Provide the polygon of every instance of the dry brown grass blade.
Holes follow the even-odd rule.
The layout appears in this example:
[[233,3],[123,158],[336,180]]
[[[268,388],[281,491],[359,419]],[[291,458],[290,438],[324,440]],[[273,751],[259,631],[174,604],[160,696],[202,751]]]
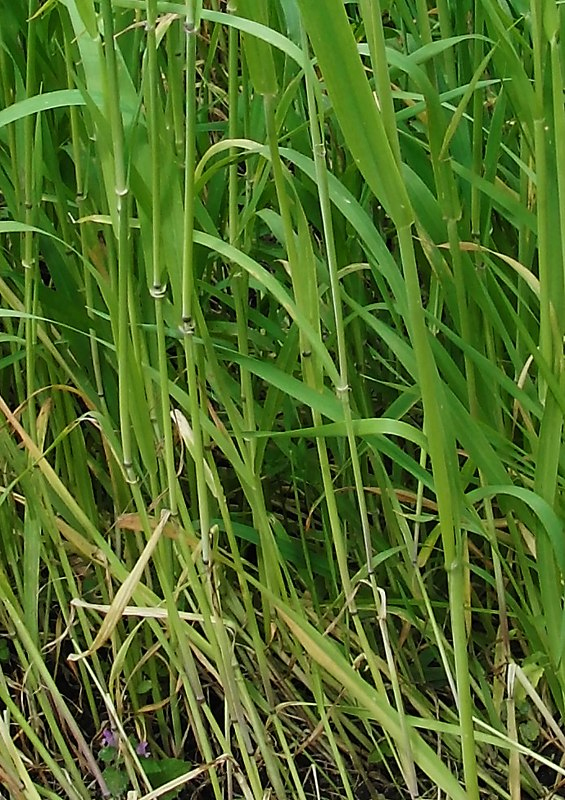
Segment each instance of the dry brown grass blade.
[[60,517],[56,517],[55,522],[60,533],[67,541],[74,552],[86,558],[90,561],[95,562],[103,566],[107,566],[107,559],[103,552],[97,547],[91,544],[77,531],[64,520]]
[[169,510],[164,510],[161,515],[161,519],[148,541],[134,567],[119,589],[90,648],[79,654],[70,654],[69,660],[76,661],[89,656],[103,645],[111,635],[123,615],[125,609],[140,581],[144,570],[147,566],[163,532],[171,513]]
[[[168,619],[169,615],[167,609],[158,607],[125,606],[122,610],[121,616],[127,616],[151,619]],[[107,615],[113,610],[113,605],[94,603],[89,603],[75,597],[71,602],[72,606],[96,611]],[[193,622],[204,623],[204,615],[189,612],[177,611],[178,618],[187,622]],[[221,623],[224,627],[229,627],[235,630],[236,626],[232,621],[225,619],[218,619],[218,617],[211,617],[210,620],[213,624]]]
[[233,759],[227,754],[222,754],[211,763],[198,766],[183,775],[164,784],[156,789],[141,797],[140,800],[156,800],[170,792],[178,789],[198,777],[204,774],[226,762]]
[[[191,547],[199,546],[200,540],[184,529],[180,529],[177,521],[171,519],[165,526],[163,530],[163,535],[171,539],[176,540],[182,535]],[[139,514],[135,513],[124,513],[117,518],[115,526],[128,531],[140,532],[144,530],[143,522]],[[147,520],[152,531],[159,525],[159,521],[154,517],[150,516]]]

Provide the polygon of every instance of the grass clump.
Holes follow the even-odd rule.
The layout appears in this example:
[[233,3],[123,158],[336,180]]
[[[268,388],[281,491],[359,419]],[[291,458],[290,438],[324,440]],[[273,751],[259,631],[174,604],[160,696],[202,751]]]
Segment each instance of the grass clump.
[[557,722],[565,711],[563,648],[563,347],[564,115],[562,99],[562,7],[554,0],[507,3],[354,2],[297,0],[169,3],[158,0],[30,0],[6,11],[0,30],[0,276],[1,314],[0,691],[0,776],[10,797],[350,798],[443,796],[452,798],[560,796],[564,739]]

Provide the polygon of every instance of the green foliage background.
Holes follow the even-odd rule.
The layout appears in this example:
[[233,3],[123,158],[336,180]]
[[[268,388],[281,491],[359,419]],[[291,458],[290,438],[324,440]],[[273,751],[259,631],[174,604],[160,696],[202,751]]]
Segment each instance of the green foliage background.
[[[565,714],[563,501],[565,141],[563,5],[553,0],[357,0],[242,0],[172,3],[155,0],[31,0],[4,8],[0,28],[0,466],[0,702],[0,779],[15,798],[117,796],[104,777],[103,730],[116,734],[117,785],[141,797],[352,798],[417,796],[537,798],[560,786],[565,739],[557,722]],[[169,783],[155,794],[149,777],[157,772]],[[133,744],[149,742],[147,770]]]

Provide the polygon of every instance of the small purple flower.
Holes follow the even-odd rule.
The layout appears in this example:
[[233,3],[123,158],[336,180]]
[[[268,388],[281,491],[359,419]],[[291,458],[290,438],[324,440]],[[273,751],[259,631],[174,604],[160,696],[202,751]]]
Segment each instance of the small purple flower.
[[139,742],[136,748],[136,754],[144,758],[148,758],[150,755],[149,749],[148,742],[144,740]]
[[116,748],[118,745],[118,740],[115,732],[108,728],[105,728],[102,733],[102,737],[103,743],[105,747],[109,747]]

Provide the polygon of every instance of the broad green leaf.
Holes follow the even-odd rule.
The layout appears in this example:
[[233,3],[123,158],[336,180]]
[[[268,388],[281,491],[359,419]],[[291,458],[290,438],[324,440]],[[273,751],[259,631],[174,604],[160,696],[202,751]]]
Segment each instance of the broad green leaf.
[[[262,95],[276,95],[278,91],[278,83],[275,65],[270,46],[265,39],[244,34],[244,50],[250,73],[256,92]],[[232,0],[231,5],[235,12],[246,18],[259,23],[268,31],[268,19],[269,15],[267,0]]]
[[398,166],[395,161],[376,102],[361,63],[353,33],[342,0],[325,0],[313,3],[309,0],[298,0],[307,32],[310,39],[325,81],[326,87],[347,144],[357,167],[373,192],[399,227],[409,225],[413,219],[410,203]]
[[24,118],[28,116],[52,109],[73,106],[81,106],[86,103],[80,91],[75,89],[65,89],[46,93],[27,98],[5,108],[0,111],[0,128],[4,126]]
[[562,521],[558,515],[546,501],[532,490],[517,486],[507,485],[490,485],[483,488],[473,490],[467,494],[467,499],[471,505],[487,497],[492,498],[502,495],[516,498],[531,508],[541,523],[542,529],[551,542],[555,559],[561,572],[565,577],[565,540],[563,536],[563,526]]
[[354,434],[359,437],[380,436],[396,436],[415,443],[424,450],[428,449],[426,438],[419,430],[404,422],[392,419],[379,418],[377,419],[354,419],[349,423],[337,422],[317,427],[311,427],[287,431],[272,431],[246,432],[247,436],[260,438],[266,436],[276,438],[342,437],[348,436],[348,423]]
[[66,4],[69,9],[75,9],[77,10],[89,36],[94,39],[98,35],[97,16],[95,7],[92,0],[59,0]]

